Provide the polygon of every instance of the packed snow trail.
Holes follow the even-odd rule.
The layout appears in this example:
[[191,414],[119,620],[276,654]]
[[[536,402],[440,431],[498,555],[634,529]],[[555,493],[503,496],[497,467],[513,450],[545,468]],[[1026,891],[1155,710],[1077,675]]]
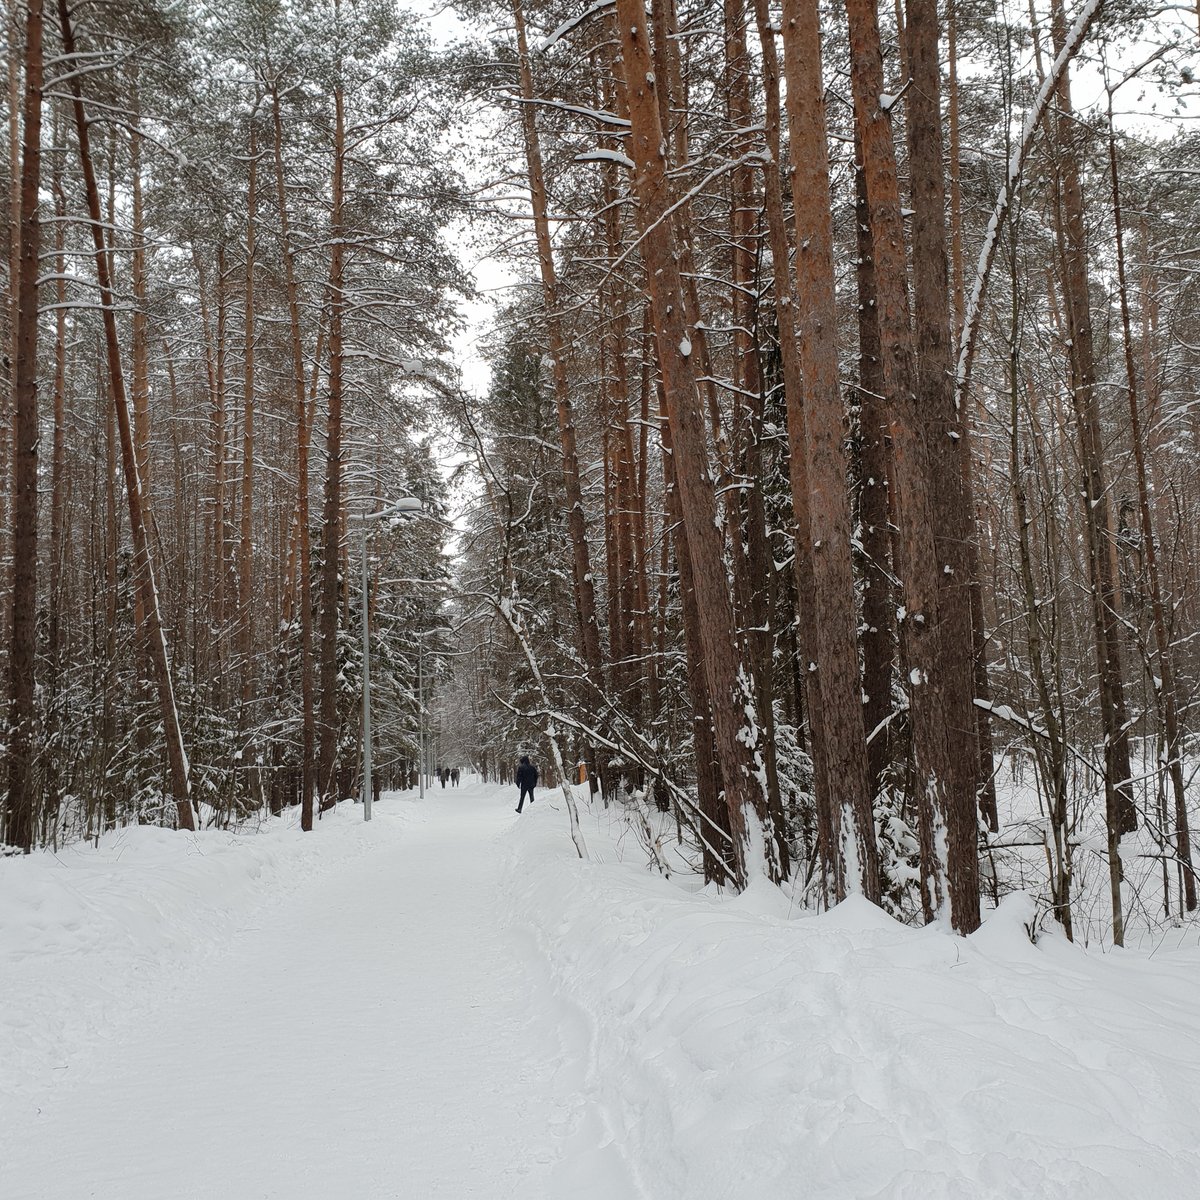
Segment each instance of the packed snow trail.
[[108,1041],[88,1046],[69,1066],[73,1078],[9,1111],[0,1174],[3,1200],[190,1200],[314,1200],[448,1197],[452,1200],[591,1196],[613,1200],[635,1195],[583,1095],[589,1039],[579,1016],[551,993],[545,965],[528,936],[503,926],[504,831],[517,820],[506,793],[477,786],[436,789],[423,807],[390,796],[377,806],[365,848],[240,931],[186,990],[156,984],[166,999]]

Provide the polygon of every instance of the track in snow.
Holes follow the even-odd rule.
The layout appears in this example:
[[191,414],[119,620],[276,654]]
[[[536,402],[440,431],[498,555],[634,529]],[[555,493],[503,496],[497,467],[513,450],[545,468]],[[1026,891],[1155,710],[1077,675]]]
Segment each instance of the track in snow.
[[530,935],[502,924],[505,850],[500,835],[516,818],[506,792],[476,786],[434,791],[419,820],[401,823],[388,813],[409,804],[392,797],[375,807],[379,845],[270,909],[260,927],[243,930],[185,995],[166,996],[146,1020],[95,1046],[70,1080],[8,1125],[0,1174],[5,1200],[264,1200],[546,1198],[622,1200],[635,1192],[586,1095],[589,1050],[585,1024],[552,991]]

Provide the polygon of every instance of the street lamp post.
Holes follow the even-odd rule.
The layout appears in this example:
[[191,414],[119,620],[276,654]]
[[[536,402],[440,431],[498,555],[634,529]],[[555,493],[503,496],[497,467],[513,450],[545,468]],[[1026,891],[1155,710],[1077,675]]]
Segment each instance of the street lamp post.
[[397,517],[416,514],[422,511],[422,505],[419,499],[412,497],[404,497],[377,513],[368,514],[364,518],[361,553],[361,592],[363,643],[363,794],[364,821],[371,820],[373,795],[372,774],[371,694],[370,676],[369,577],[367,551],[367,542],[371,532],[369,523],[389,517]]

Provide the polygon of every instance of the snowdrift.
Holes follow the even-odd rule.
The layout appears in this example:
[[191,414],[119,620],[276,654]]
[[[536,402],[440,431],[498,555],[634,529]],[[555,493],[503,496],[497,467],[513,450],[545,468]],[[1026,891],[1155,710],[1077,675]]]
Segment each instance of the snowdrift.
[[298,809],[240,833],[216,830],[186,833],[145,826],[125,827],[92,842],[0,861],[0,1096],[32,1095],[60,1081],[63,1071],[79,1069],[81,1047],[134,1025],[146,1008],[183,989],[238,930],[265,919],[271,904],[371,846],[369,834],[361,828],[361,812],[346,804],[326,814],[321,826],[338,825],[336,837],[301,834]]
[[1200,951],[1087,953],[1052,935],[1031,944],[1025,928],[1034,908],[1022,895],[1009,898],[973,938],[959,939],[943,928],[908,929],[863,901],[850,901],[828,914],[789,913],[786,897],[765,883],[736,898],[695,891],[647,873],[639,847],[614,841],[621,827],[601,814],[584,819],[593,861],[578,862],[565,834],[565,815],[541,806],[512,832],[511,919],[533,927],[561,993],[587,1015],[593,1032],[591,1081],[617,1147],[652,1200],[793,1198],[919,1200],[1121,1200],[1150,1195],[1181,1200],[1200,1195],[1200,1040],[1195,1027]]

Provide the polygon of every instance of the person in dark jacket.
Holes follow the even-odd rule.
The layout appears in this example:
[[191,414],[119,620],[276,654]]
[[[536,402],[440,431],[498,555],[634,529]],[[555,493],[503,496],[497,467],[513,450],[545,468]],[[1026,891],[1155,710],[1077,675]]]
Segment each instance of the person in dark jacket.
[[515,780],[520,789],[520,797],[516,812],[520,814],[527,794],[532,805],[534,798],[534,788],[538,780],[538,772],[527,756],[522,756],[515,775]]

